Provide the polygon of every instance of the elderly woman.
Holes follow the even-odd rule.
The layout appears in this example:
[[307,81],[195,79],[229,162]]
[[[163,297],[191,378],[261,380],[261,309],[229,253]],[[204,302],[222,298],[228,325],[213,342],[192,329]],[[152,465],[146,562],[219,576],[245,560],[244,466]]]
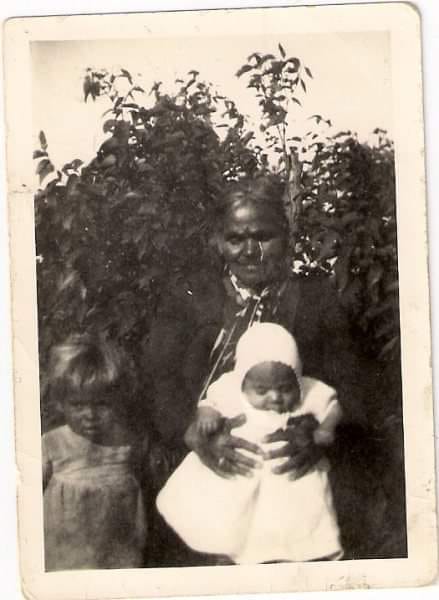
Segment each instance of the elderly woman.
[[[336,449],[349,443],[348,451],[357,461],[360,435],[367,427],[367,412],[364,405],[365,388],[361,383],[361,370],[357,352],[350,336],[348,324],[331,283],[327,278],[300,278],[292,272],[288,252],[290,233],[283,203],[283,186],[274,178],[262,177],[233,184],[226,192],[219,208],[215,243],[223,263],[223,272],[199,272],[170,286],[162,298],[150,336],[150,358],[155,390],[154,422],[169,446],[178,449],[183,443],[196,452],[204,463],[218,474],[226,477],[246,475],[256,464],[250,453],[258,454],[259,448],[230,433],[236,422],[229,422],[222,431],[211,437],[200,436],[193,422],[196,406],[210,384],[225,372],[233,368],[235,347],[242,333],[256,320],[280,323],[295,337],[303,360],[303,374],[321,380],[337,389],[344,414],[344,423],[335,445]],[[264,458],[286,457],[278,473],[290,472],[292,477],[300,477],[321,457],[321,450],[314,444],[311,431],[304,446],[297,448],[292,431],[287,429],[273,433],[268,441],[285,441],[284,445],[276,444]],[[352,478],[356,474],[340,448],[343,456],[334,459],[337,464],[349,465],[339,477],[341,484],[341,528],[346,515],[345,548],[357,555],[361,554],[355,532],[357,518],[352,519],[352,513],[357,508],[350,492],[359,484],[348,485],[345,473]],[[361,473],[363,484],[368,478],[367,473]]]

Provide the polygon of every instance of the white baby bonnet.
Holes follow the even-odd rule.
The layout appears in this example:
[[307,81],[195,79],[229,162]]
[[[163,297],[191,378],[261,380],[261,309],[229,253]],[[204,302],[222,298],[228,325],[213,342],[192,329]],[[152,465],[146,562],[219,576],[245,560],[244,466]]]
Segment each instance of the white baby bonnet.
[[257,322],[252,325],[242,336],[238,342],[236,349],[236,358],[234,370],[239,379],[241,384],[249,370],[257,364],[265,362],[278,362],[286,365],[292,368],[296,375],[300,388],[301,384],[302,367],[297,345],[292,335],[282,326],[274,323],[264,322]]

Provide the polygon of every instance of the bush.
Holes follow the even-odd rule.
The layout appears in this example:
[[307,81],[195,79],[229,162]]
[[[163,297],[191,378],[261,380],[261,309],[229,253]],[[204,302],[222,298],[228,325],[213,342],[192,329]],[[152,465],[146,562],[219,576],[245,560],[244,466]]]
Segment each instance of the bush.
[[[175,93],[162,93],[160,83],[153,84],[153,105],[145,108],[136,99],[144,92],[124,69],[118,75],[87,69],[84,85],[84,100],[107,96],[112,104],[102,128],[109,136],[89,166],[76,159],[57,171],[49,160],[46,136],[40,135],[41,148],[34,153],[41,182],[51,173],[52,179],[35,196],[39,323],[40,363],[43,397],[43,428],[50,427],[55,412],[44,389],[49,348],[72,332],[97,329],[125,347],[134,359],[132,378],[143,379],[145,370],[141,357],[161,288],[170,276],[184,278],[188,271],[215,264],[208,247],[214,220],[215,201],[225,181],[264,172],[273,172],[286,183],[287,197],[294,223],[294,267],[302,276],[319,275],[335,277],[342,298],[371,355],[394,362],[398,359],[399,343],[394,168],[393,146],[378,129],[376,146],[360,143],[354,134],[348,132],[323,138],[312,131],[303,139],[288,134],[289,105],[298,106],[297,90],[307,91],[304,76],[312,77],[310,70],[294,57],[286,58],[284,49],[279,45],[280,56],[253,54],[236,75],[247,75],[259,98],[265,147],[259,146],[234,102],[218,94],[192,70]],[[115,85],[122,78],[129,87],[122,95]],[[281,157],[275,165],[271,156]]]

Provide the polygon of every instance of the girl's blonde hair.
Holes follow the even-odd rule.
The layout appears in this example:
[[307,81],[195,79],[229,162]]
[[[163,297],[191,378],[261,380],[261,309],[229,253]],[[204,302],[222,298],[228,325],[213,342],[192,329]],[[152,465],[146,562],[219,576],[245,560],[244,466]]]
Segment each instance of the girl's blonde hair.
[[126,373],[126,367],[121,352],[110,342],[99,335],[93,336],[89,334],[73,334],[67,338],[65,342],[53,347],[50,358],[49,371],[50,385],[60,392],[69,390],[78,391],[91,391],[119,387],[121,380]]

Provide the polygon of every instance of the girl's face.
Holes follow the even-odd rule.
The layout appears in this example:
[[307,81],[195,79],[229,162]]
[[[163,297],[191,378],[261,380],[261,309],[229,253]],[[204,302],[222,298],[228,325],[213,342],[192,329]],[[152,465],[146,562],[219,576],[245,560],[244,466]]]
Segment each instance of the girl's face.
[[111,430],[115,419],[115,401],[112,392],[98,391],[72,390],[67,393],[63,403],[63,410],[66,422],[74,432],[90,441],[97,443],[103,443],[106,437]]
[[300,390],[296,376],[293,370],[288,366],[278,362],[263,362],[251,368],[245,376],[242,389],[248,401],[254,408],[262,410],[270,410],[280,413],[290,411],[297,407],[300,401]]

